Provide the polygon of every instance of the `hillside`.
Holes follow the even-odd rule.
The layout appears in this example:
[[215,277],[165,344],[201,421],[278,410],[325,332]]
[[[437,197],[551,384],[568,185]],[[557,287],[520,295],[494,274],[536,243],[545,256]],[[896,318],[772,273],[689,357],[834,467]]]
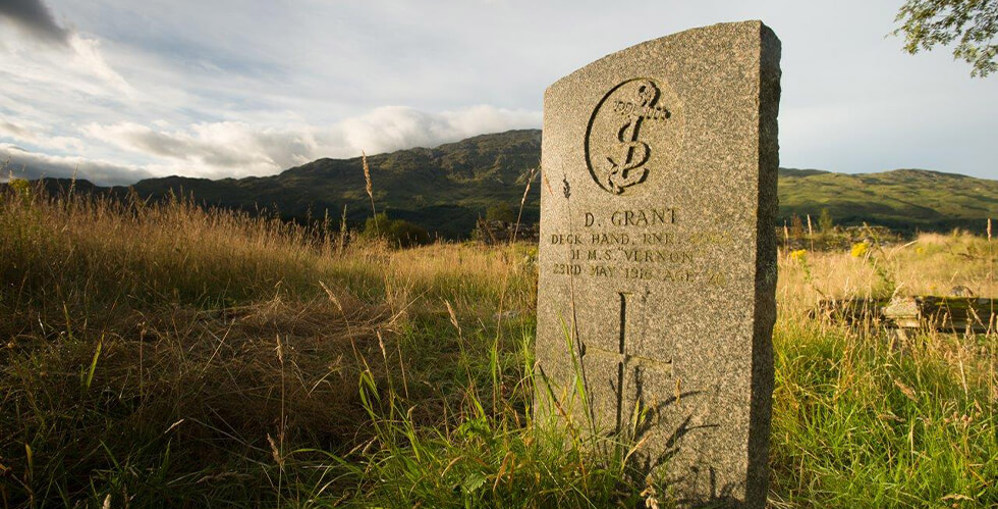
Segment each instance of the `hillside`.
[[779,183],[780,213],[782,219],[792,215],[817,214],[826,207],[838,224],[859,224],[865,222],[882,225],[898,231],[909,232],[916,230],[945,231],[956,227],[981,229],[986,218],[998,216],[998,181],[981,179],[960,175],[926,170],[904,169],[868,174],[847,174],[810,170],[781,169]]
[[[541,134],[540,130],[519,130],[478,136],[433,148],[417,148],[369,156],[376,207],[394,217],[412,221],[445,238],[466,237],[489,205],[504,201],[515,209],[519,206],[529,169],[539,165]],[[827,208],[837,224],[880,224],[906,233],[917,230],[944,231],[955,227],[980,228],[985,218],[998,216],[998,181],[925,170],[897,170],[880,173],[851,175],[818,170],[780,169],[780,223],[795,214],[815,216]],[[356,226],[371,214],[360,158],[342,159],[323,158],[273,176],[216,180],[181,177],[170,177],[142,180],[133,186],[138,195],[155,199],[171,194],[192,195],[205,204],[255,212],[260,210],[275,211],[287,219],[321,218],[327,210],[337,220],[346,204],[349,222]],[[533,185],[527,198],[523,220],[534,223],[539,217],[539,185]],[[67,181],[49,180],[49,187],[67,186]],[[89,184],[77,183],[77,188],[92,189]],[[113,188],[114,193],[125,194],[126,188]]]
[[[390,216],[415,222],[444,237],[457,238],[467,235],[474,227],[475,220],[491,204],[502,201],[517,205],[523,193],[527,172],[538,164],[540,148],[540,130],[524,130],[475,137],[430,149],[418,148],[368,156],[377,211],[387,211]],[[358,224],[371,214],[370,200],[366,194],[361,157],[348,159],[320,159],[273,176],[216,180],[173,177],[143,180],[133,186],[141,196],[159,197],[171,192],[189,194],[208,204],[251,211],[262,209],[276,210],[285,218],[303,219],[307,217],[321,218],[327,209],[331,217],[338,220],[345,204],[350,223]],[[527,219],[534,222],[538,218],[539,195],[533,191]]]

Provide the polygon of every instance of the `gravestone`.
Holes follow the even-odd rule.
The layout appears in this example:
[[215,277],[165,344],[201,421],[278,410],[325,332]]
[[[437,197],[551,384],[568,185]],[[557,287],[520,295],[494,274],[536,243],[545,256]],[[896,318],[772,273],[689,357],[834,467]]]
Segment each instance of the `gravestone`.
[[763,507],[767,489],[767,456],[773,383],[772,330],[775,319],[777,176],[778,158],[777,119],[780,90],[780,42],[770,29],[757,20],[704,27],[645,42],[595,61],[553,84],[545,93],[542,152],[542,186],[536,362],[538,415],[570,417],[572,427],[636,450],[631,458],[632,480],[648,474],[661,475],[684,505],[695,506],[706,502],[741,507]]

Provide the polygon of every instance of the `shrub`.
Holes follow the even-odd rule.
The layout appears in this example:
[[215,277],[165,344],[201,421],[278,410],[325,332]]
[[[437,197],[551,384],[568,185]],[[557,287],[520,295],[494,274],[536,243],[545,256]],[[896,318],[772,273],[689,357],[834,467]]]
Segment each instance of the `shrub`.
[[818,224],[819,232],[823,234],[827,234],[832,232],[834,227],[834,221],[831,214],[827,208],[822,208],[818,220]]
[[509,223],[516,221],[516,213],[508,203],[504,202],[498,202],[487,208],[485,217],[486,221],[499,221]]
[[427,244],[431,241],[429,233],[422,227],[404,220],[388,218],[387,214],[382,212],[366,220],[362,235],[368,238],[384,239],[391,245],[399,247],[408,247]]

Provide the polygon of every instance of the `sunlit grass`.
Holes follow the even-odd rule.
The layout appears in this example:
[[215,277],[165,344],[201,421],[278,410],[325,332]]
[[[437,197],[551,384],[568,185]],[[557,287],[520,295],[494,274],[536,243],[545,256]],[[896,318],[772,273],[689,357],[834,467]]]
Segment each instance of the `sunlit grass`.
[[[522,245],[487,248],[477,244],[440,244],[404,250],[359,240],[340,247],[338,225],[306,227],[197,207],[181,198],[164,203],[118,202],[83,197],[55,199],[24,186],[4,193],[0,206],[0,507],[166,505],[418,507],[632,507],[654,502],[669,508],[668,486],[635,478],[627,470],[627,444],[612,448],[532,417],[536,249]],[[992,244],[986,239],[959,233],[922,235],[912,244],[850,252],[784,254],[780,259],[779,316],[774,334],[776,381],[773,412],[771,506],[780,507],[982,507],[998,504],[997,342],[994,336],[921,333],[900,339],[879,328],[853,328],[808,317],[808,312],[819,299],[945,293],[962,285],[979,295],[994,296]]]

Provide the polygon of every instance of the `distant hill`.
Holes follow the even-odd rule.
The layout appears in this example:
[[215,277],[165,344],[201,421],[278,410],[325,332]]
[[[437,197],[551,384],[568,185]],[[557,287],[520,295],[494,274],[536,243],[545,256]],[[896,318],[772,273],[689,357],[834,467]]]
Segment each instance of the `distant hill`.
[[911,232],[915,230],[946,231],[958,227],[981,231],[989,217],[998,219],[998,181],[975,178],[963,175],[916,169],[904,169],[868,174],[847,174],[810,170],[781,169],[779,181],[780,216],[785,219],[794,214],[815,216],[823,209],[828,209],[837,224],[853,225],[865,222],[882,225],[901,232]]
[[[466,237],[489,206],[504,201],[517,210],[530,169],[539,165],[541,138],[540,130],[518,130],[478,136],[433,148],[417,148],[369,156],[376,207],[393,217],[410,220],[445,238]],[[986,217],[998,217],[998,182],[926,170],[897,170],[880,173],[849,175],[813,169],[779,169],[780,223],[795,214],[816,216],[827,208],[837,224],[880,224],[902,232],[918,230],[947,230],[957,227],[980,229]],[[321,219],[327,210],[335,222],[346,204],[349,222],[356,226],[371,214],[360,158],[323,159],[289,169],[275,176],[215,180],[181,177],[145,179],[132,186],[141,197],[163,198],[171,193],[194,197],[205,204],[255,212],[265,210],[293,220]],[[539,183],[535,181],[526,200],[524,222],[536,222],[539,216]],[[109,190],[78,181],[76,189],[97,192]],[[69,182],[52,179],[45,183],[52,188],[65,187]],[[110,188],[114,194],[126,194],[127,188]]]
[[[517,211],[530,170],[539,164],[541,134],[539,130],[518,130],[502,133],[478,136],[433,148],[417,148],[368,156],[377,211],[416,223],[445,238],[462,238],[467,236],[488,207],[498,202],[506,202]],[[176,176],[143,180],[131,186],[142,198],[159,199],[170,195],[191,196],[203,204],[247,211],[277,213],[285,219],[302,221],[322,219],[327,210],[332,221],[337,225],[345,204],[350,226],[359,226],[371,213],[371,203],[366,193],[361,157],[347,159],[319,159],[272,176],[214,180]],[[539,196],[536,178],[524,211],[524,222],[536,222],[539,217]],[[76,192],[107,191],[123,196],[129,192],[125,187],[101,188],[84,181],[77,181]],[[46,179],[46,185],[53,191],[70,186],[68,179]]]
[[[477,219],[489,205],[502,201],[519,206],[529,169],[538,166],[541,135],[539,130],[521,130],[475,137],[430,149],[418,148],[368,156],[377,211],[387,211],[390,216],[411,221],[449,238],[460,238],[471,232]],[[133,186],[141,196],[161,196],[169,192],[191,194],[208,204],[253,211],[262,208],[279,211],[283,217],[301,219],[309,216],[321,218],[326,210],[337,221],[345,204],[349,220],[356,224],[372,214],[370,201],[366,193],[361,158],[341,159],[324,158],[285,171],[275,176],[254,178],[211,180],[176,177],[143,180]],[[539,212],[539,193],[533,187],[525,220],[537,221]]]

